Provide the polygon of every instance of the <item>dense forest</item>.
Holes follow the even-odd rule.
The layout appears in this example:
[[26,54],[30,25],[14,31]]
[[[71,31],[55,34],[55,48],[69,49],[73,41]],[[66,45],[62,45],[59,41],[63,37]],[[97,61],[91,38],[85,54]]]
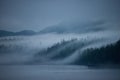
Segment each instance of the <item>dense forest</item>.
[[59,43],[54,44],[53,46],[49,47],[48,48],[41,51],[37,54],[35,56],[39,57],[40,56],[45,57],[46,59],[46,57],[51,59],[52,60],[56,60],[63,59],[71,55],[78,49],[81,47],[83,47],[81,46],[85,44],[84,43],[78,44],[78,40],[76,39],[70,39],[72,40],[68,41],[63,40]]
[[74,62],[74,64],[89,65],[93,65],[108,64],[120,64],[120,40],[116,42],[117,43],[107,45],[99,48],[92,48],[85,50],[82,54],[81,56],[80,54],[80,58]]

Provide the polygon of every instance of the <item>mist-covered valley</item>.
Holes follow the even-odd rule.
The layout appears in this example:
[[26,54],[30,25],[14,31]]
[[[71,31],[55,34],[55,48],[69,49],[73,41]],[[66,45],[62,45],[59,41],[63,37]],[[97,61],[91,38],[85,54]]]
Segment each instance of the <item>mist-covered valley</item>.
[[120,80],[120,75],[119,77],[120,71],[120,0],[0,0],[0,80]]
[[[46,33],[37,35],[25,36],[24,35],[18,36],[10,36],[0,37],[0,64],[40,64],[44,65],[49,64],[62,64],[60,65],[66,64],[70,64],[74,62],[75,60],[80,58],[79,56],[86,50],[92,48],[99,48],[107,45],[110,44],[117,42],[120,38],[119,36],[119,32],[116,32],[107,30],[105,31],[91,32],[79,34],[77,33]],[[74,65],[76,65],[75,63]]]

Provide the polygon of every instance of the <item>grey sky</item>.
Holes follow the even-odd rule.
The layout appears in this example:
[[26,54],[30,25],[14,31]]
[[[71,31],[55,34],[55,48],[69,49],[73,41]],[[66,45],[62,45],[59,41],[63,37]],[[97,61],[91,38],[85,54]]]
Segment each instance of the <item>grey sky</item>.
[[5,30],[17,31],[26,29],[30,29],[38,31],[46,27],[47,27],[58,24],[65,21],[74,20],[79,19],[80,21],[84,20],[88,20],[99,19],[111,20],[119,22],[120,14],[120,10],[119,6],[120,2],[119,0],[0,0],[0,29]]

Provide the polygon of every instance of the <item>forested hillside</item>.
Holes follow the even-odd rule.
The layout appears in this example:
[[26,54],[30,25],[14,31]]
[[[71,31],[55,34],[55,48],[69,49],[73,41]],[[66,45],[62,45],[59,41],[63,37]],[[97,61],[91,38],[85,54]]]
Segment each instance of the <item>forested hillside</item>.
[[74,62],[74,64],[85,65],[93,65],[108,64],[120,64],[120,40],[118,41],[117,42],[113,44],[109,44],[109,45],[98,48],[92,48],[85,50],[82,54],[81,56],[80,54],[80,58]]

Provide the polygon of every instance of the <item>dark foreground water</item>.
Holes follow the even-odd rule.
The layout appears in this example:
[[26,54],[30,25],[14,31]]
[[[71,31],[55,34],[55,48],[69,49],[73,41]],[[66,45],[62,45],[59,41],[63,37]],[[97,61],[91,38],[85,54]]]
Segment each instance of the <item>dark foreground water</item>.
[[120,69],[88,69],[87,67],[77,66],[70,66],[54,65],[41,65],[43,66],[39,65],[1,65],[0,68],[0,80],[120,80]]

